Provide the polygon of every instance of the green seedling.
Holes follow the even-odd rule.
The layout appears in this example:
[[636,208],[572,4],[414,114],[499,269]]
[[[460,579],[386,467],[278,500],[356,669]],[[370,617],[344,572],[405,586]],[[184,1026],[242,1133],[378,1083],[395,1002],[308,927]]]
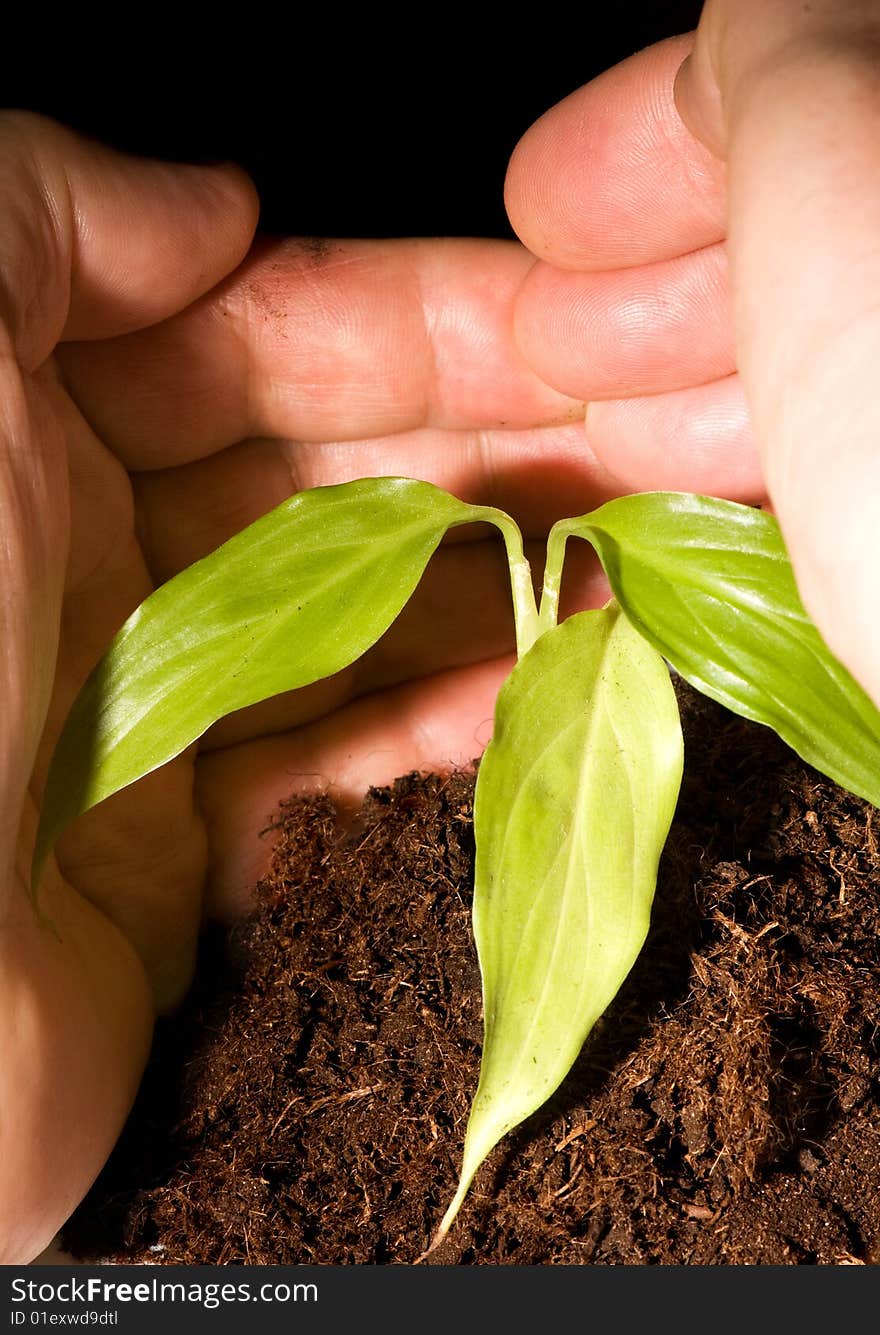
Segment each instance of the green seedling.
[[[565,1078],[585,1040],[630,971],[647,933],[659,861],[679,794],[683,738],[668,665],[702,692],[749,719],[771,726],[807,762],[858,795],[880,806],[880,713],[826,646],[802,606],[776,520],[755,508],[690,494],[652,493],[624,497],[552,528],[539,607],[516,524],[500,510],[466,504],[428,483],[383,477],[298,494],[155,591],[124,624],[73,705],[50,766],[35,852],[32,883],[35,901],[42,868],[59,834],[78,815],[176,756],[229,712],[327,677],[352,663],[380,638],[404,607],[448,528],[483,521],[500,529],[509,562],[518,660],[497,698],[493,735],[480,766],[475,797],[476,860],[473,925],[483,984],[484,1037],[480,1078],[467,1127],[459,1186],[433,1241],[447,1232],[481,1163],[501,1138],[543,1104]],[[593,544],[615,596],[605,608],[556,621],[564,552],[572,535]]]

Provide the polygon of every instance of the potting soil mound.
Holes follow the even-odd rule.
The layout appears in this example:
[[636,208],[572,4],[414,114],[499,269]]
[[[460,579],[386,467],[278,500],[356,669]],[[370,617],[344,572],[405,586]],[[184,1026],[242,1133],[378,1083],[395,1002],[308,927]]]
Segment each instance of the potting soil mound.
[[[743,722],[682,688],[687,772],[663,862],[648,942],[617,1000],[593,1032],[574,1070],[553,1100],[492,1153],[448,1239],[428,1260],[448,1264],[871,1264],[880,1258],[880,865],[877,811],[809,770],[770,731]],[[472,775],[410,777],[368,795],[353,833],[340,831],[330,799],[296,800],[283,810],[272,872],[257,889],[258,911],[229,935],[206,935],[197,982],[182,1012],[160,1025],[141,1096],[111,1161],[65,1231],[64,1244],[82,1259],[176,1263],[412,1263],[422,1254],[454,1190],[469,1103],[477,1082],[481,1037],[480,977],[470,931]]]

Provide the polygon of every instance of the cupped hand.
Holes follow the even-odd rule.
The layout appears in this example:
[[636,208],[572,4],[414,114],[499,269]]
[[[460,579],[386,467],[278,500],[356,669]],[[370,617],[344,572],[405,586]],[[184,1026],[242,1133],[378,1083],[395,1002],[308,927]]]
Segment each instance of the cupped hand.
[[[326,787],[344,802],[410,768],[447,766],[477,755],[488,737],[495,691],[512,658],[513,624],[500,541],[481,529],[460,532],[439,551],[408,610],[363,662],[325,683],[234,715],[183,756],[86,815],[62,837],[40,891],[54,933],[35,917],[26,892],[36,815],[50,753],[73,697],[119,625],[151,588],[300,488],[391,472],[432,480],[470,501],[502,505],[538,540],[555,517],[587,509],[614,491],[612,482],[582,444],[581,405],[528,370],[512,343],[512,303],[532,260],[517,244],[470,241],[342,242],[263,241],[251,249],[257,205],[250,184],[234,169],[189,168],[127,159],[39,118],[8,113],[0,117],[2,389],[0,423],[0,699],[2,706],[0,789],[0,1261],[34,1259],[85,1192],[112,1147],[139,1083],[156,1012],[174,1009],[191,979],[198,927],[206,910],[224,917],[240,909],[269,855],[264,830],[278,800],[292,792]],[[582,604],[603,596],[594,567],[586,565],[570,597]]]
[[558,391],[587,401],[587,445],[626,489],[677,488],[772,504],[785,534],[804,601],[832,648],[880,702],[880,619],[876,614],[876,570],[880,553],[880,412],[873,384],[880,351],[880,175],[876,148],[880,131],[880,21],[871,0],[826,0],[807,6],[795,0],[708,0],[697,33],[649,47],[551,109],[523,138],[511,161],[506,190],[510,221],[539,261],[527,278],[515,314],[517,344],[530,365]]

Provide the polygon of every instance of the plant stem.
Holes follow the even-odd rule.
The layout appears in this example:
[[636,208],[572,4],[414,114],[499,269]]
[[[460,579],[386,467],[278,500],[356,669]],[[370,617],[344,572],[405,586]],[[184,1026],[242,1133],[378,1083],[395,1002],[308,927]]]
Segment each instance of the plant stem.
[[523,557],[518,561],[512,561],[509,549],[508,558],[510,566],[511,589],[514,606],[518,659],[530,649],[540,633],[538,611],[535,599],[529,562]]
[[495,524],[504,539],[509,568],[516,634],[517,657],[521,658],[530,648],[540,633],[539,620],[529,562],[524,555],[521,532],[511,517],[501,510],[485,507],[480,516]]
[[567,539],[571,534],[571,520],[564,520],[556,523],[548,535],[546,560],[543,578],[542,594],[538,619],[538,635],[554,628],[557,623],[563,564]]

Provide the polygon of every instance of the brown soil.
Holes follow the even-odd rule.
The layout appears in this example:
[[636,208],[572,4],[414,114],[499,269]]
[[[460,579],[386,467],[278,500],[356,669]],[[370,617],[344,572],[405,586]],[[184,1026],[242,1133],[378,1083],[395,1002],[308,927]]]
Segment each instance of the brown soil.
[[[851,1264],[880,1260],[880,1103],[878,1099],[880,874],[873,809],[808,770],[771,734],[682,691],[687,763],[681,799],[663,862],[648,945],[557,1097],[492,1154],[448,1240],[430,1259],[447,1264]],[[198,983],[183,1013],[160,1028],[144,1090],[114,1157],[66,1231],[66,1246],[83,1258],[176,1263],[411,1263],[422,1253],[453,1191],[470,1095],[476,1084],[481,1034],[479,977],[469,929],[472,778],[409,777],[368,795],[355,836],[340,833],[330,800],[297,801],[285,809],[273,874],[258,888],[260,910],[228,939],[206,937]]]

